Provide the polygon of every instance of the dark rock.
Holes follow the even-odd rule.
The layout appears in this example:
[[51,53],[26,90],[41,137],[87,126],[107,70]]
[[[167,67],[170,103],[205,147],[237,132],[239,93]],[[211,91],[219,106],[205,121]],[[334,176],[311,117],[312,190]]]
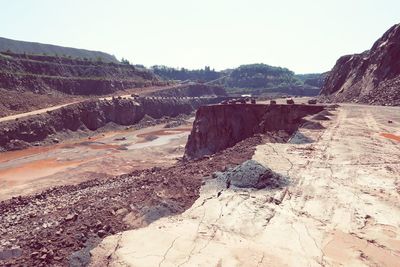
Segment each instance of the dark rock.
[[151,172],[154,172],[152,173],[157,172],[161,170],[161,167],[158,167],[156,166],[151,168]]
[[229,180],[231,185],[238,187],[253,188],[258,184],[259,178],[266,170],[266,168],[257,162],[253,160],[249,160],[236,167],[231,171],[227,173],[227,180]]
[[78,215],[74,213],[75,214],[70,214],[65,217],[65,221],[75,221],[78,217]]
[[7,260],[12,258],[16,258],[22,256],[22,250],[19,248],[14,248],[10,249],[0,250],[0,260]]
[[100,238],[104,237],[107,233],[105,230],[99,230],[97,233],[97,234]]
[[97,221],[95,225],[93,226],[97,229],[98,229],[102,228],[103,225],[101,221]]
[[5,143],[5,149],[9,151],[25,149],[29,147],[30,146],[29,143],[26,142],[21,140],[17,140],[13,139],[14,140],[10,140],[6,145]]
[[29,255],[34,258],[38,256],[39,254],[39,252],[35,251],[36,252],[33,252]]

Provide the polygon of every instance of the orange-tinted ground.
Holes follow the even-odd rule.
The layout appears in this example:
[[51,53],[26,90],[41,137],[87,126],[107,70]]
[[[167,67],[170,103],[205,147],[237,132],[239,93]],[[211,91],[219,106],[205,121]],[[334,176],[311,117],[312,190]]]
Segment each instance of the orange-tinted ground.
[[400,143],[400,136],[394,135],[395,134],[385,133],[381,133],[382,136],[392,140],[399,141]]

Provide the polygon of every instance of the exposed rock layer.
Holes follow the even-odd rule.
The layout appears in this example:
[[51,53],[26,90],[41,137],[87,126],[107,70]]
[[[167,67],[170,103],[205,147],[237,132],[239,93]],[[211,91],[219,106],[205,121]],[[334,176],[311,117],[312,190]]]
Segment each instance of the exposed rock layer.
[[324,85],[321,91],[321,95],[332,101],[343,102],[355,102],[385,105],[400,105],[400,23],[391,28],[380,38],[375,43],[371,49],[360,54],[348,55],[341,57],[327,77]]
[[165,83],[158,80],[156,76],[147,70],[126,64],[106,63],[98,61],[92,61],[62,57],[34,55],[29,55],[9,53],[0,53],[0,88],[11,90],[27,91],[31,91],[39,93],[57,91],[69,94],[88,95],[97,95],[113,93],[118,90],[154,85],[160,85]]
[[197,158],[205,155],[209,155],[234,145],[238,142],[258,133],[274,132],[283,131],[290,134],[294,132],[302,122],[302,118],[308,115],[317,113],[323,110],[324,106],[292,105],[271,105],[257,104],[253,105],[249,104],[229,104],[227,105],[216,105],[200,107],[196,114],[196,118],[186,146],[185,157],[190,158]]

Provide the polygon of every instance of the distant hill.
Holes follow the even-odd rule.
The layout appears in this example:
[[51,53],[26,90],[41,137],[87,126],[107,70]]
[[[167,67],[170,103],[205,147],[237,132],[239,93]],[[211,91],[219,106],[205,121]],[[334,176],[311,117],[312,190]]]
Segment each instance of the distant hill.
[[392,27],[380,38],[375,42],[371,49],[358,54],[349,55],[343,56],[337,60],[336,64],[327,77],[324,85],[321,91],[321,98],[331,101],[340,102],[352,102],[383,105],[400,105],[400,23]]
[[184,81],[188,80],[193,81],[199,81],[206,82],[214,80],[219,78],[222,74],[207,66],[203,69],[195,70],[189,70],[184,68],[178,69],[165,66],[161,65],[156,65],[151,67],[151,70],[157,75],[164,79],[169,80],[179,80]]
[[323,72],[325,73],[320,73],[302,74],[296,74],[295,76],[303,82],[304,84],[320,88],[322,88],[324,84],[325,80],[325,79],[329,73],[330,72]]
[[19,41],[0,37],[0,52],[10,52],[22,54],[24,53],[31,54],[36,54],[54,56],[54,55],[84,59],[85,58],[95,60],[99,60],[101,57],[101,61],[118,63],[119,61],[112,55],[103,52],[81,49],[59,46],[54,45],[31,42]]
[[177,69],[164,66],[152,66],[152,71],[163,79],[171,80],[192,81],[200,81],[210,85],[216,85],[225,87],[229,93],[250,93],[256,95],[281,93],[282,94],[298,95],[313,96],[318,94],[323,84],[326,74],[306,74],[298,75],[286,68],[277,67],[264,64],[249,64],[247,65],[242,65],[237,68],[220,71],[216,71],[208,67],[199,70]]
[[235,69],[227,71],[224,71],[225,75],[215,82],[219,84],[227,86],[229,92],[238,93],[250,93],[255,95],[276,94],[276,93],[294,95],[313,96],[318,94],[323,83],[324,74],[309,74],[297,75],[292,71],[286,68],[272,66],[264,64],[250,64],[246,65],[242,65]]

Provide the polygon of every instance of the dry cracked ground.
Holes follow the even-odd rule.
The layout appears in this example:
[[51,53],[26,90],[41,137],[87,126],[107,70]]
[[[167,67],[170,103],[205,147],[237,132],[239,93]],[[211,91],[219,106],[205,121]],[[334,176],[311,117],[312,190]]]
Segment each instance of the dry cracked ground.
[[[230,169],[207,178],[200,192],[200,196],[190,208],[181,214],[162,218],[143,228],[122,232],[106,237],[92,252],[92,266],[283,266],[400,266],[400,108],[353,105],[343,105],[331,113],[330,120],[322,121],[323,129],[314,130],[302,128],[288,143],[264,143],[257,146],[251,162],[242,163],[242,169]],[[272,172],[277,178],[264,189],[245,188],[234,186],[235,173],[256,173],[260,168]]]

